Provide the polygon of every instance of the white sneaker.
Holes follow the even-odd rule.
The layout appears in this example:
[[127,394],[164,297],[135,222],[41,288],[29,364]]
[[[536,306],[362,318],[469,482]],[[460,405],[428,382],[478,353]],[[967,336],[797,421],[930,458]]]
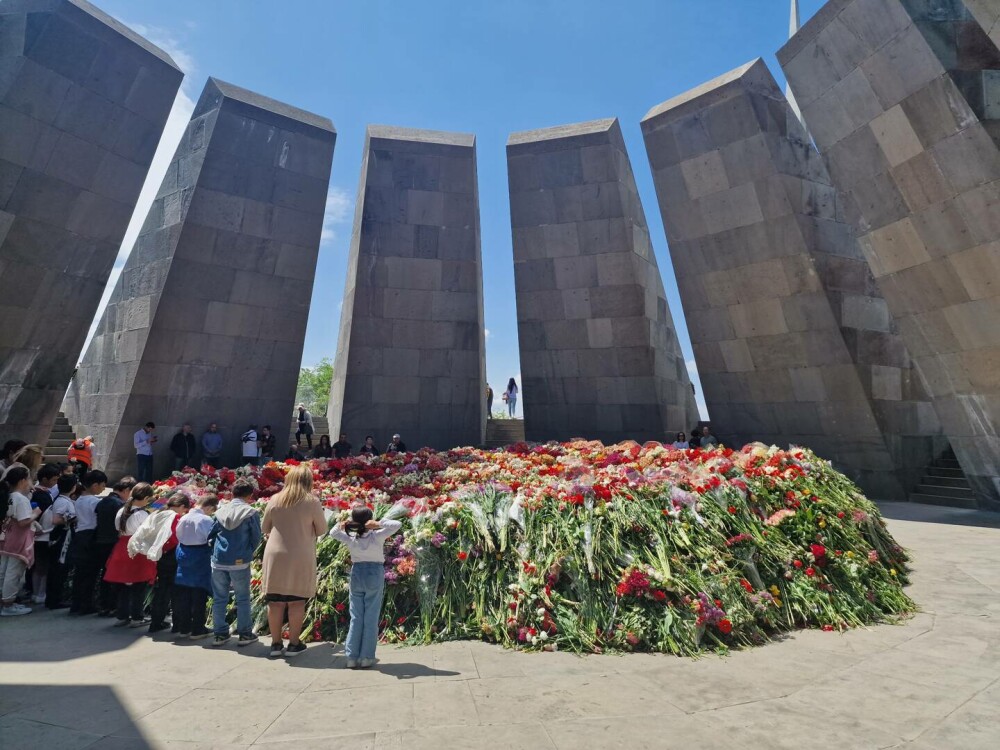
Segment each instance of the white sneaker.
[[358,668],[358,659],[346,659],[346,668],[353,670]]
[[29,614],[33,611],[31,608],[17,603],[3,607],[0,611],[0,616],[17,616]]
[[370,659],[361,659],[359,662],[359,668],[365,670],[363,669],[368,669],[375,665],[377,660],[374,658]]

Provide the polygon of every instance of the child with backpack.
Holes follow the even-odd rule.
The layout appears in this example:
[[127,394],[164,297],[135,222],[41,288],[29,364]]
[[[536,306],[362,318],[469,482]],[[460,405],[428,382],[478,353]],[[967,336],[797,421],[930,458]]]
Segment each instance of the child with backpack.
[[350,623],[345,649],[348,669],[367,669],[375,664],[375,653],[378,637],[378,627],[384,590],[384,541],[401,528],[401,522],[396,520],[374,521],[372,509],[360,505],[352,510],[350,520],[341,522],[330,531],[330,536],[348,546],[351,554],[352,565],[350,581]]
[[254,490],[253,484],[243,478],[233,484],[231,502],[222,505],[215,514],[215,524],[211,533],[213,544],[211,563],[212,567],[214,646],[222,646],[232,638],[226,616],[231,586],[235,596],[237,615],[238,648],[257,642],[258,638],[254,633],[251,616],[250,565],[262,536],[261,523],[259,513],[250,503]]

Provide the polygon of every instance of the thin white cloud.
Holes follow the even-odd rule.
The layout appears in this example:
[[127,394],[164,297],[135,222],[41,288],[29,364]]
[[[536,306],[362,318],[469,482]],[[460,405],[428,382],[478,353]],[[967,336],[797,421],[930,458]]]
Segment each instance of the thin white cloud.
[[486,340],[489,340],[492,334],[491,333],[490,329],[486,328],[484,332],[484,336]]
[[353,212],[354,204],[353,194],[347,190],[337,187],[331,187],[328,192],[321,238],[321,242],[326,243],[333,241],[337,235],[337,228],[346,223]]
[[[125,21],[123,22],[136,32],[160,48],[169,55],[186,76],[190,76],[196,69],[195,59],[184,47],[175,32],[163,27]],[[186,28],[192,30],[197,27],[185,23]]]

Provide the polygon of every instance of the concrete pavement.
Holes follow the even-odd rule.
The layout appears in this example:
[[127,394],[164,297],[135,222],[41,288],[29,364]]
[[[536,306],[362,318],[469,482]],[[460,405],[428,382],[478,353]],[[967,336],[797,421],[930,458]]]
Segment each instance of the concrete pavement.
[[0,621],[0,744],[5,750],[57,746],[65,750],[109,750],[233,748],[527,748],[800,748],[805,747],[994,750],[1000,731],[1000,518],[986,514],[906,504],[885,504],[891,530],[915,555],[912,595],[923,610],[904,625],[839,633],[799,632],[759,649],[696,660],[654,655],[576,657],[565,653],[525,654],[475,642],[379,649],[380,664],[372,672],[345,671],[341,645],[316,644],[294,660],[267,660],[264,643],[244,649],[208,649],[204,641],[177,643],[111,627],[108,621],[39,613]]

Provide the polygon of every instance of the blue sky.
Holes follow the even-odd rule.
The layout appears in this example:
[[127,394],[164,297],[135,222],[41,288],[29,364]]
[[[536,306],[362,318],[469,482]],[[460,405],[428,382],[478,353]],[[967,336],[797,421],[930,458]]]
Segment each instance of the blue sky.
[[[280,3],[249,0],[94,0],[100,7],[170,52],[187,74],[116,267],[121,267],[206,78],[211,75],[332,118],[338,133],[326,220],[303,359],[306,365],[334,356],[365,126],[372,123],[475,133],[477,142],[489,382],[499,394],[508,377],[519,374],[505,147],[510,132],[615,116],[620,119],[679,336],[690,370],[694,363],[639,128],[640,119],[650,107],[757,57],[764,56],[776,77],[783,80],[773,54],[787,39],[790,0],[424,0],[284,0]],[[822,6],[822,0],[800,0],[803,22]]]

